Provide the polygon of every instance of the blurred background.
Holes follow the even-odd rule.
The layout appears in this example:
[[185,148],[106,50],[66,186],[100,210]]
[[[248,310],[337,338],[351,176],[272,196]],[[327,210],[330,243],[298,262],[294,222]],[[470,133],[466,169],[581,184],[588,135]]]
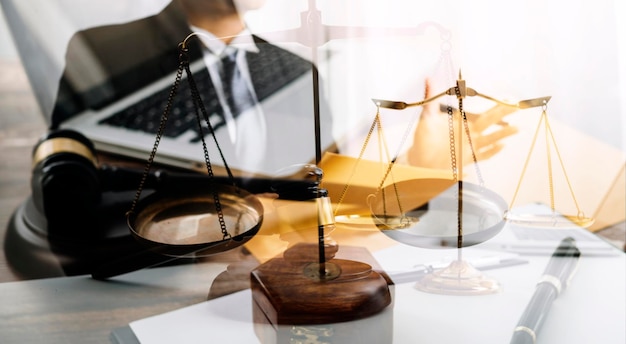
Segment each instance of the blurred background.
[[[573,1],[565,5],[557,0],[520,2],[488,0],[470,1],[446,0],[433,3],[429,1],[390,0],[384,3],[372,0],[267,0],[263,8],[248,13],[246,20],[254,33],[273,33],[308,25],[300,22],[302,13],[306,14],[312,3],[320,12],[322,24],[328,27],[329,34],[321,39],[327,43],[319,47],[316,58],[320,64],[329,66],[322,75],[330,82],[329,94],[339,121],[344,126],[337,129],[337,137],[364,117],[371,117],[371,99],[405,95],[413,100],[419,99],[424,76],[434,73],[436,62],[447,49],[454,74],[460,70],[470,86],[487,94],[506,99],[515,100],[551,95],[550,116],[624,151],[626,126],[626,99],[619,96],[626,93],[626,6],[620,0]],[[39,63],[46,76],[29,73],[44,114],[49,113],[63,64],[66,43],[75,31],[89,27],[127,21],[159,12],[169,0],[110,1],[50,0],[34,0],[26,1],[2,0],[3,5],[18,37],[37,48],[29,51],[42,56],[31,56],[26,63]],[[3,22],[1,36],[3,60],[14,60],[19,56]],[[274,35],[270,38],[306,54],[308,48],[300,44],[289,44]],[[408,36],[396,33],[397,28],[420,28]],[[334,26],[346,29],[332,31]]]

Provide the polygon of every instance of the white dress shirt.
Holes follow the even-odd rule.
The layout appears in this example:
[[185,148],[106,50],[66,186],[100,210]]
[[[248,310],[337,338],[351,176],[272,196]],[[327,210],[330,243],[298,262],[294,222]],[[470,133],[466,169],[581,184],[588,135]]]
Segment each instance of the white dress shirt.
[[[246,29],[240,33],[227,45],[212,33],[197,27],[191,26],[192,31],[196,33],[204,46],[203,52],[204,60],[221,105],[224,110],[224,118],[230,144],[234,145],[235,157],[224,157],[228,160],[236,159],[235,165],[248,171],[254,171],[262,164],[262,160],[265,156],[267,135],[266,123],[263,111],[258,101],[252,82],[247,64],[246,53],[257,53],[258,49],[255,44],[251,33]],[[224,55],[229,53],[233,49],[238,49],[236,64],[245,80],[248,89],[255,105],[242,113],[237,117],[231,112],[227,102],[220,76],[221,60]]]

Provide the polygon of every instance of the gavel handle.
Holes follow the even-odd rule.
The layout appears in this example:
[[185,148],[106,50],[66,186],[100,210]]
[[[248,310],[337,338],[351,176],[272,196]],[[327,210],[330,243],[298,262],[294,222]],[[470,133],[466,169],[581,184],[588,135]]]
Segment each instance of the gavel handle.
[[[220,184],[233,185],[243,189],[252,194],[276,193],[280,199],[300,201],[316,198],[319,183],[315,181],[298,179],[289,179],[254,177],[238,177],[216,176],[210,177],[206,174],[179,172],[170,172],[162,170],[157,170],[148,174],[143,188],[157,190],[161,188],[174,187],[178,189],[195,188],[210,181]],[[101,180],[106,189],[114,191],[131,190],[138,188],[143,172],[137,169],[103,165],[99,171]]]

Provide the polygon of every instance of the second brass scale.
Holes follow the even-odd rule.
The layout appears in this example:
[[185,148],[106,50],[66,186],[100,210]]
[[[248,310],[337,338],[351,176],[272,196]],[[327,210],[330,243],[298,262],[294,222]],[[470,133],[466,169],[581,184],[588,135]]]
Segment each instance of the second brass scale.
[[[356,172],[374,129],[378,129],[380,156],[387,157],[382,179],[376,192],[368,197],[367,201],[370,214],[348,214],[339,212],[344,196],[349,192],[351,180],[346,183],[335,211],[337,223],[350,227],[373,224],[391,239],[408,245],[425,248],[458,248],[457,260],[444,269],[430,273],[415,284],[419,290],[435,293],[463,295],[487,294],[499,291],[499,283],[487,278],[462,258],[462,248],[487,241],[500,232],[506,222],[522,226],[548,228],[565,228],[573,226],[588,227],[595,220],[585,216],[578,205],[547,117],[547,106],[550,96],[525,100],[514,103],[506,102],[479,92],[467,86],[460,72],[455,86],[421,101],[409,103],[402,101],[374,99],[377,111],[360,153],[354,164],[352,174]],[[466,114],[463,108],[463,99],[474,96],[483,98],[501,105],[521,109],[541,107],[542,113],[524,167],[512,200],[509,205],[496,193],[484,187],[473,146]],[[457,97],[458,111],[448,106],[451,163],[452,179],[422,179],[394,181],[393,171],[398,156],[391,156],[384,141],[379,108],[399,110],[427,104],[445,96]],[[550,152],[551,146],[555,150],[578,212],[573,215],[561,215],[556,211],[553,186],[549,188],[551,214],[519,214],[512,210],[539,133],[543,127],[546,136],[547,160],[549,184],[553,185],[552,164]],[[463,135],[467,141],[480,184],[463,181]],[[457,136],[454,125],[456,114]]]

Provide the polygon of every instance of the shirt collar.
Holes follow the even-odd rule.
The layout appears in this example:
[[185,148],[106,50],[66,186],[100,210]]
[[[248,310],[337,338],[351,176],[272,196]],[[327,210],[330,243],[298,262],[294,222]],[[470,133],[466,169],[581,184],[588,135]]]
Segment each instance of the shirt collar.
[[[223,53],[227,46],[223,41],[210,32],[192,25],[190,27],[193,32],[198,33],[198,37],[206,48],[208,48],[214,55],[219,56]],[[255,53],[259,51],[255,43],[252,35],[248,28],[244,28],[241,32],[235,36],[228,46],[239,49]]]

